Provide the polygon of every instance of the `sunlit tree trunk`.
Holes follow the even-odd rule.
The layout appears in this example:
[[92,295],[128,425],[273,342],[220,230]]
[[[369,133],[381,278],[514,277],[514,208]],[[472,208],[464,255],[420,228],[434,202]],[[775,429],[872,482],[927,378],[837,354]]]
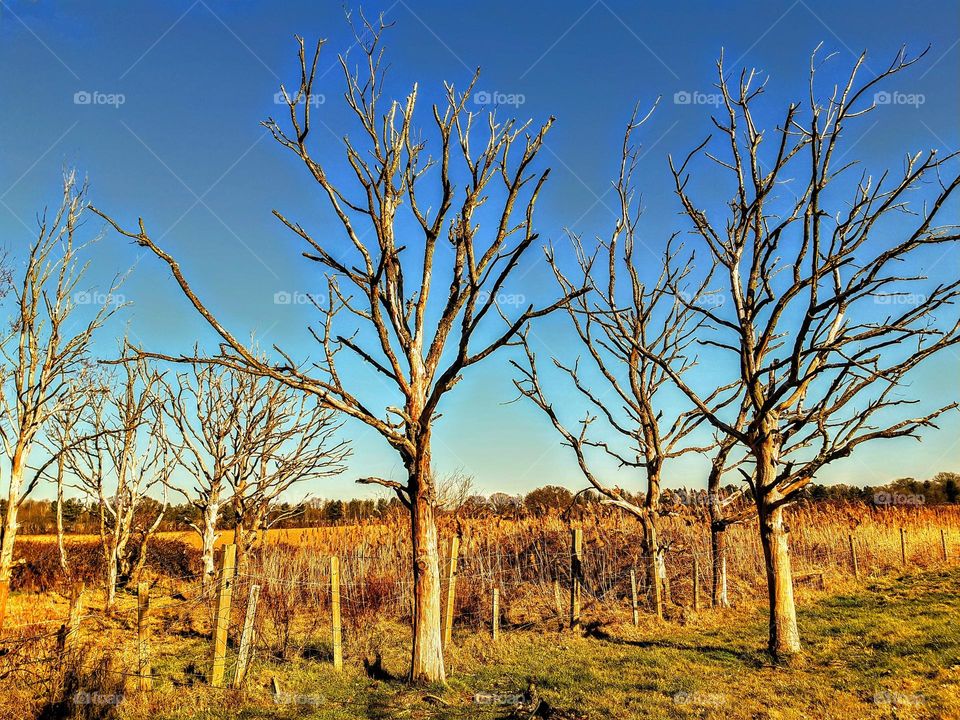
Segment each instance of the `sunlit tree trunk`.
[[797,621],[787,527],[783,519],[784,508],[780,503],[783,499],[775,487],[779,449],[775,438],[767,438],[757,450],[757,488],[768,488],[767,492],[758,492],[756,498],[760,529],[761,542],[764,554],[769,600],[769,638],[768,649],[775,657],[786,657],[801,651]]
[[662,561],[660,557],[660,549],[656,523],[653,516],[646,512],[641,518],[641,523],[643,530],[643,545],[644,561],[652,606],[659,619],[663,617],[663,582]]
[[414,683],[445,682],[445,670],[443,657],[441,633],[441,591],[438,536],[434,513],[435,507],[433,479],[431,475],[429,441],[427,441],[416,458],[411,462],[409,481],[411,504],[411,530],[413,561],[413,640],[410,679]]
[[11,465],[11,475],[6,510],[0,543],[0,628],[2,628],[12,577],[14,544],[17,530],[18,503],[23,482],[23,476],[26,460],[24,451],[19,447],[13,457]]

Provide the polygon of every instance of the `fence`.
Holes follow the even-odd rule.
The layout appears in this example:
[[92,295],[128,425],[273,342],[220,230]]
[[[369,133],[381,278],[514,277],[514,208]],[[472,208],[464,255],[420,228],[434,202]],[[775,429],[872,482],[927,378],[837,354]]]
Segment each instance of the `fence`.
[[[412,613],[412,561],[402,548],[385,544],[379,547],[360,546],[331,557],[304,547],[267,546],[238,569],[233,545],[222,548],[216,578],[196,574],[155,578],[119,595],[113,611],[94,606],[79,586],[71,592],[60,617],[36,617],[5,627],[0,642],[0,680],[54,694],[69,680],[91,672],[115,677],[118,684],[134,683],[142,692],[157,688],[158,680],[241,687],[253,663],[282,663],[296,657],[330,663],[336,669],[365,657],[367,631],[381,619],[407,623]],[[548,529],[511,545],[480,535],[445,537],[438,562],[443,580],[443,642],[448,646],[466,633],[483,633],[495,640],[517,630],[541,627],[576,628],[595,618],[639,622],[643,613],[657,614],[638,529],[624,525],[612,528]],[[791,550],[795,581],[822,589],[842,576],[857,580],[915,564],[928,566],[956,560],[959,529],[930,526],[888,527],[882,541],[874,528],[867,539],[855,529],[845,535],[791,532]],[[665,574],[661,587],[666,614],[696,612],[711,605],[712,569],[709,535],[698,529],[684,533],[664,533]],[[730,544],[727,565],[729,592],[732,602],[756,599],[765,591],[764,564],[758,540],[744,532]],[[92,638],[113,648],[108,657],[96,659],[84,651],[84,640]]]

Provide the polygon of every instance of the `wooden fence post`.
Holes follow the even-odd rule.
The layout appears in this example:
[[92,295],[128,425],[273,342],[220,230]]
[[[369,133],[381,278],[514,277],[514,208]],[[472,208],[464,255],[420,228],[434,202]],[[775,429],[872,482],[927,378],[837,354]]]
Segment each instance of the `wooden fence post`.
[[260,590],[260,586],[256,584],[251,584],[249,591],[247,605],[238,653],[237,665],[233,683],[234,688],[241,687],[249,664],[256,612]]
[[495,641],[499,639],[499,589],[495,588],[492,591],[492,639]]
[[858,559],[853,534],[848,534],[849,548],[850,552],[852,569],[855,579],[859,579],[860,575]]
[[639,612],[637,592],[636,574],[634,568],[631,568],[630,573],[631,602],[633,625],[636,627],[639,623]]
[[332,640],[333,644],[333,662],[335,670],[342,670],[343,666],[340,591],[340,570],[338,557],[332,556],[330,561],[331,587]]
[[698,611],[701,609],[700,598],[700,571],[698,558],[694,555],[693,562],[693,607],[694,611]]
[[906,544],[906,540],[905,529],[901,527],[900,529],[901,549],[901,554],[902,566],[906,567],[907,563]]
[[945,529],[941,529],[941,540],[942,546],[943,558],[945,562],[949,561],[948,547],[945,533]]
[[582,562],[582,529],[576,528],[571,531],[571,572],[570,595],[570,629],[578,629],[580,625],[581,597]]
[[230,609],[236,557],[236,544],[223,545],[220,577],[219,577],[215,619],[212,637],[212,657],[210,681],[213,687],[223,687],[225,664],[225,658],[230,617]]
[[150,657],[149,613],[150,609],[150,592],[148,583],[141,581],[138,586],[138,686],[140,691],[148,691],[152,689],[152,675]]
[[71,592],[71,600],[65,645],[67,650],[75,644],[79,633],[80,620],[82,615],[83,597],[85,586],[83,582],[75,583]]
[[447,591],[446,613],[444,618],[443,639],[443,645],[446,646],[451,642],[452,636],[452,629],[455,606],[455,593],[458,556],[460,540],[458,535],[454,535],[450,541],[450,552]]
[[720,602],[720,606],[726,608],[730,607],[729,606],[727,580],[727,559],[725,555],[721,560],[721,581]]

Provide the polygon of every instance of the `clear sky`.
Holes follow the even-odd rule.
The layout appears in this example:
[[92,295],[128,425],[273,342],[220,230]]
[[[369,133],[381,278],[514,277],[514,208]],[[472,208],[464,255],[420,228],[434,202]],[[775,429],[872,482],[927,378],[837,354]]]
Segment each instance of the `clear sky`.
[[[339,135],[356,130],[341,100],[342,78],[335,57],[353,44],[340,2],[141,1],[0,0],[0,238],[16,257],[28,241],[37,210],[56,201],[61,168],[73,165],[89,177],[93,202],[130,225],[142,214],[155,240],[179,259],[198,292],[236,334],[279,344],[301,358],[311,352],[309,305],[275,303],[277,292],[296,297],[324,291],[318,268],[299,257],[299,242],[270,215],[273,208],[293,216],[335,244],[343,241],[306,171],[258,123],[281,109],[273,100],[281,82],[291,87],[299,77],[293,34],[328,40],[320,66],[316,155],[340,163]],[[658,249],[672,230],[684,229],[666,172],[666,154],[684,155],[709,132],[716,59],[723,48],[728,67],[755,67],[769,74],[770,119],[792,99],[804,100],[810,51],[822,42],[838,77],[864,48],[869,51],[866,72],[883,69],[903,43],[913,52],[932,46],[926,59],[887,89],[917,100],[890,103],[860,127],[855,151],[870,167],[899,169],[904,152],[932,148],[950,152],[958,147],[960,7],[954,2],[697,2],[671,3],[534,1],[460,4],[404,1],[365,4],[368,15],[381,11],[397,25],[386,35],[391,69],[388,93],[400,98],[418,81],[423,111],[447,80],[463,86],[478,65],[484,70],[477,88],[520,119],[558,117],[540,162],[553,169],[535,219],[542,238],[563,244],[565,227],[591,236],[608,231],[614,206],[610,189],[625,123],[634,104],[664,99],[638,139],[644,146],[638,181],[647,208],[643,223],[651,246]],[[545,483],[583,486],[573,458],[543,416],[527,403],[505,404],[516,396],[506,353],[471,372],[446,400],[436,434],[434,458],[441,473],[463,468],[481,491],[523,492]],[[136,265],[122,293],[133,304],[123,314],[134,336],[149,349],[176,352],[213,340],[158,261],[110,234],[92,252],[91,280],[103,287],[112,275]],[[818,480],[877,484],[905,474],[924,478],[939,470],[960,470],[960,418],[953,414],[920,445],[908,440],[869,446],[823,473]],[[350,423],[355,450],[349,473],[311,493],[322,496],[374,492],[352,485],[358,475],[402,476],[403,470],[394,452],[372,431]],[[915,379],[910,391],[925,404],[958,392],[956,355],[944,356]],[[554,283],[533,251],[509,291],[533,301],[549,298]],[[537,349],[542,357],[575,353],[559,317],[537,327]],[[703,459],[688,458],[666,467],[666,485],[703,486]],[[572,395],[558,389],[553,398],[571,418],[582,414]],[[959,266],[956,255],[940,260],[932,275],[955,276]],[[99,352],[113,353],[119,324],[100,337]],[[640,489],[640,479],[623,472],[614,478],[624,488]]]

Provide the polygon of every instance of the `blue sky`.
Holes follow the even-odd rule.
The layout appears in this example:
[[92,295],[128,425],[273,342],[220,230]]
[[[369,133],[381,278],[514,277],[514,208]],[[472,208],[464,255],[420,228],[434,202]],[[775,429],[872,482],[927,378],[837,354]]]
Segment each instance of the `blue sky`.
[[[296,297],[324,291],[317,268],[299,257],[299,242],[270,215],[275,207],[337,243],[343,241],[303,168],[258,123],[280,109],[273,100],[281,82],[292,85],[298,74],[293,34],[328,40],[320,65],[318,155],[341,164],[338,136],[356,130],[341,99],[342,79],[335,56],[353,43],[340,2],[67,2],[0,0],[0,234],[15,256],[28,240],[37,210],[56,201],[61,168],[73,165],[89,177],[93,202],[131,225],[142,214],[154,238],[181,261],[196,289],[238,336],[254,334],[303,356],[311,351],[309,305],[274,303],[276,292]],[[476,89],[506,105],[500,110],[537,121],[558,117],[539,162],[553,169],[537,211],[541,238],[564,245],[564,227],[590,236],[608,231],[614,207],[610,188],[625,123],[635,102],[645,106],[662,96],[658,110],[637,139],[644,145],[637,181],[646,209],[643,225],[654,250],[682,223],[667,177],[666,155],[684,155],[709,132],[716,59],[723,48],[728,67],[755,67],[769,74],[769,121],[792,99],[804,99],[810,51],[822,41],[824,54],[836,52],[824,77],[839,77],[863,48],[869,51],[866,72],[883,69],[903,43],[913,52],[932,46],[925,60],[886,89],[923,100],[890,104],[856,128],[856,153],[870,169],[899,168],[904,152],[936,147],[945,152],[958,146],[960,8],[954,3],[689,2],[685,3],[551,2],[457,4],[407,1],[364,4],[369,16],[381,11],[397,25],[387,35],[390,95],[400,98],[418,81],[422,112],[446,80],[464,86],[478,65],[484,69]],[[475,476],[479,491],[523,492],[543,484],[583,485],[572,458],[544,417],[526,403],[505,404],[516,396],[506,353],[472,371],[447,399],[435,435],[435,460],[441,473],[461,469]],[[156,260],[110,234],[92,252],[91,281],[103,288],[113,274],[136,266],[122,293],[132,304],[123,315],[134,336],[150,349],[177,351],[213,339]],[[960,420],[955,413],[919,446],[909,440],[870,446],[822,474],[819,480],[877,484],[902,475],[927,476],[941,469],[960,470]],[[381,437],[357,424],[348,425],[356,452],[344,478],[310,490],[314,495],[365,494],[352,483],[360,475],[402,476],[402,465]],[[923,403],[957,391],[956,355],[943,357],[916,378],[911,389]],[[538,254],[531,252],[509,292],[537,301],[549,297],[554,285]],[[538,353],[573,357],[561,317],[536,327]],[[702,486],[703,460],[689,457],[666,468],[666,485]],[[553,398],[571,418],[582,415],[573,397],[558,388]],[[604,472],[625,488],[639,489],[641,481],[602,463]],[[933,275],[957,274],[956,256],[937,261]],[[98,351],[112,353],[119,324],[101,336]]]

